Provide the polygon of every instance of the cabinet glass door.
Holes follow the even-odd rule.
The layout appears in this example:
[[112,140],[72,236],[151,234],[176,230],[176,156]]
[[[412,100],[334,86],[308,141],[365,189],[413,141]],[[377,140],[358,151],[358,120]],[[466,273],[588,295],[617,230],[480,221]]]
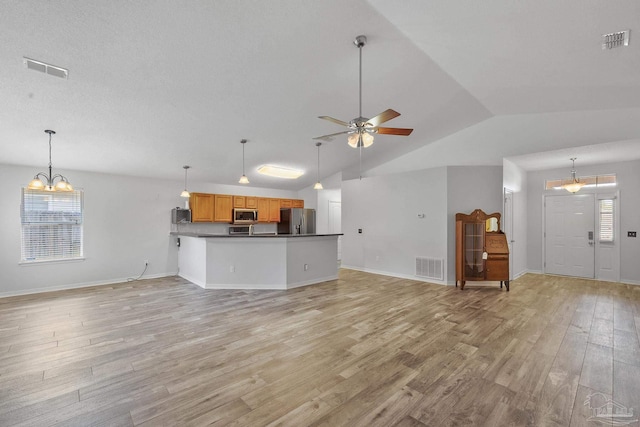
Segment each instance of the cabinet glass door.
[[484,242],[484,233],[485,223],[464,223],[464,234],[465,238],[464,247],[464,274],[466,278],[471,280],[475,278],[480,279],[484,278],[484,264],[483,260]]

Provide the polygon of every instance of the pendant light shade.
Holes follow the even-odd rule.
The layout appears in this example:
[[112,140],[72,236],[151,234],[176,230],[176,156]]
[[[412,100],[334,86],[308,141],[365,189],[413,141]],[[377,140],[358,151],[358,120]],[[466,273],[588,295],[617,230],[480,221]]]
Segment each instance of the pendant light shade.
[[323,188],[319,178],[320,166],[320,147],[322,144],[320,141],[315,144],[317,148],[317,181],[315,184],[313,188],[316,190],[322,190]]
[[245,174],[245,145],[247,141],[246,139],[242,139],[241,141],[243,153],[242,170],[242,175],[238,182],[241,184],[249,184],[250,182],[246,175]]
[[41,172],[35,175],[28,185],[27,188],[31,190],[35,190],[55,192],[58,191],[65,192],[69,192],[74,190],[72,186],[67,179],[67,178],[62,175],[58,174],[53,175],[52,171],[51,152],[51,143],[52,135],[57,132],[50,130],[43,131],[49,135],[49,166],[48,164],[49,174]]
[[185,171],[185,180],[184,189],[181,193],[180,196],[185,198],[189,198],[190,196],[190,194],[187,189],[187,172],[190,167],[190,166],[187,165],[183,166],[183,167]]
[[562,185],[562,189],[563,188],[571,193],[575,193],[579,191],[586,183],[580,181],[576,176],[575,163],[576,157],[569,159],[572,161],[572,165],[571,176],[568,183]]

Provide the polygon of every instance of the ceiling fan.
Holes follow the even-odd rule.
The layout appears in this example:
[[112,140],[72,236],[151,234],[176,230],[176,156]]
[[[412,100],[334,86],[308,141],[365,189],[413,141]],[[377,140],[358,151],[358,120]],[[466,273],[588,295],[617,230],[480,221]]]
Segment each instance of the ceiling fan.
[[347,127],[349,130],[313,138],[316,140],[328,140],[335,135],[348,134],[348,143],[351,147],[356,148],[369,147],[373,142],[373,134],[382,134],[406,136],[410,135],[414,129],[382,127],[380,125],[400,115],[401,114],[393,110],[389,109],[369,119],[362,116],[362,47],[367,43],[367,38],[363,35],[358,35],[354,41],[355,46],[359,48],[359,116],[353,119],[349,123],[327,116],[319,116],[319,118]]

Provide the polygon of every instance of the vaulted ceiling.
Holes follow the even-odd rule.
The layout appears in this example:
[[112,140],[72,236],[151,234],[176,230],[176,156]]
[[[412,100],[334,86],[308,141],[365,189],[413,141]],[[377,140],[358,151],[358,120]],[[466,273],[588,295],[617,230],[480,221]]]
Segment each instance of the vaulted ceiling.
[[[45,166],[48,159],[45,129],[54,129],[53,162],[57,168],[175,179],[183,179],[183,164],[192,165],[189,179],[235,185],[242,171],[241,139],[246,139],[246,170],[253,186],[298,190],[315,182],[317,152],[312,137],[342,131],[340,126],[316,118],[323,114],[347,121],[358,116],[358,51],[352,39],[365,33],[369,42],[363,49],[363,115],[369,118],[390,107],[402,114],[387,125],[416,129],[409,137],[377,135],[373,146],[362,151],[351,149],[341,135],[321,146],[321,176],[342,172],[346,178],[358,176],[361,166],[366,175],[453,164],[501,164],[503,157],[515,159],[528,169],[568,164],[568,157],[585,154],[584,162],[613,161],[640,158],[640,43],[635,43],[640,4],[634,1],[462,1],[386,0],[320,1],[302,0],[258,1],[238,0],[204,2],[167,0],[125,1],[82,1],[4,0],[1,5],[0,82],[0,163]],[[266,162],[303,169],[308,173],[294,182],[260,176],[254,170]],[[62,79],[25,68],[24,56],[69,69],[68,79]],[[631,42],[627,48],[601,49],[601,34],[631,29]]]

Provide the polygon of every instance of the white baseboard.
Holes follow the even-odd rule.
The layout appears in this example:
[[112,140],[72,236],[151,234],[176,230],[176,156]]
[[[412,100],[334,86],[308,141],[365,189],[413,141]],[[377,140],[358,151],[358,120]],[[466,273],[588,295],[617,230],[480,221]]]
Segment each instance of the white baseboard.
[[[23,291],[4,292],[0,293],[0,298],[26,295],[57,291],[77,289],[96,286],[119,284],[128,282],[130,278],[115,278],[105,280],[79,283],[31,289],[27,289]],[[160,278],[164,277],[175,276],[177,272],[169,272],[165,273],[162,273],[150,275],[145,275],[136,280],[142,280]]]
[[429,279],[427,279],[413,275],[408,275],[400,273],[390,272],[384,271],[358,267],[345,265],[341,265],[341,268],[364,272],[368,273],[381,275],[399,278],[412,280],[435,284],[443,285],[448,286],[452,286],[456,283],[446,283],[445,281],[441,281]]

